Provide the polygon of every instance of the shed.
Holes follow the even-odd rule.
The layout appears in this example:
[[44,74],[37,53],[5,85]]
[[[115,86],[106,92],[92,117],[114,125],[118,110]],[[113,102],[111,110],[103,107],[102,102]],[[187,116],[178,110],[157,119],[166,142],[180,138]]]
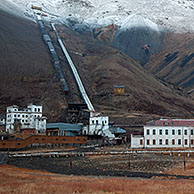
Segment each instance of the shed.
[[61,123],[48,123],[46,128],[48,129],[46,131],[47,135],[62,136],[79,136],[81,133],[82,128],[82,124],[77,124]]
[[120,85],[114,85],[114,94],[118,94],[123,95],[125,93],[124,88],[124,86]]

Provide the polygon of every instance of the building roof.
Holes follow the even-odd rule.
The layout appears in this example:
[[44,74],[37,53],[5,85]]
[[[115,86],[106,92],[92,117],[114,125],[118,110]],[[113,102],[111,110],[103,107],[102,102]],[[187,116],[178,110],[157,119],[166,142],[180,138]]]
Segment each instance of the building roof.
[[80,132],[82,128],[82,125],[80,124],[76,124],[62,123],[47,123],[46,128],[49,129],[58,128],[60,130],[71,131]]
[[115,88],[124,88],[124,86],[122,85],[114,85]]
[[161,120],[151,121],[146,123],[146,126],[194,126],[194,119],[159,119]]
[[112,131],[112,133],[116,134],[117,133],[121,134],[119,133],[126,133],[126,130],[119,127],[118,128],[114,128],[110,131]]

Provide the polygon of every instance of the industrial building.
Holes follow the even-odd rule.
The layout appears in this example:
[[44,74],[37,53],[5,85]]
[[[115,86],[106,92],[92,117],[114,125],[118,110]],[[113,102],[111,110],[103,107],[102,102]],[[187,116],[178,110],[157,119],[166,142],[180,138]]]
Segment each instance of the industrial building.
[[26,107],[28,108],[21,108],[16,105],[12,105],[14,106],[7,107],[6,116],[6,132],[12,133],[17,132],[15,131],[21,132],[22,129],[35,129],[36,131],[36,133],[45,133],[46,129],[46,122],[47,118],[42,115],[42,106],[38,106],[31,104]]
[[144,134],[142,135],[132,135],[131,138],[131,148],[185,148],[194,147],[194,119],[160,119],[160,120],[148,122],[146,124],[144,127]]
[[118,85],[114,85],[114,94],[120,95],[124,95],[125,92],[124,87],[125,86]]
[[89,119],[89,123],[83,127],[83,129],[82,133],[85,135],[100,135],[104,137],[109,137],[107,138],[113,139],[115,137],[113,133],[110,131],[109,124],[109,117],[107,116],[102,116],[97,114],[99,113],[95,113],[91,112],[90,115]]
[[46,127],[47,128],[46,131],[46,135],[49,136],[80,136],[82,131],[82,127],[84,127],[80,124],[76,124],[62,123],[48,123]]

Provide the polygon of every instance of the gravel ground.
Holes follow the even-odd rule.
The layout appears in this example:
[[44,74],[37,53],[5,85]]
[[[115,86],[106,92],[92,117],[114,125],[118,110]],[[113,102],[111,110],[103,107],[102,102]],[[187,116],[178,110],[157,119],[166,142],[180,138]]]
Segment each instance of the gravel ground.
[[[176,156],[172,157],[164,155],[154,154],[140,154],[136,155],[128,155],[106,156],[79,157],[71,157],[49,158],[38,157],[30,158],[8,158],[8,164],[20,167],[32,169],[48,171],[54,173],[64,174],[71,175],[71,174],[76,175],[103,176],[116,176],[133,177],[137,177],[150,178],[154,176],[170,176],[172,175],[162,173],[168,170],[177,165],[181,165],[183,162],[182,158]],[[192,177],[180,176],[180,178],[190,178]],[[179,176],[176,177],[179,178]]]

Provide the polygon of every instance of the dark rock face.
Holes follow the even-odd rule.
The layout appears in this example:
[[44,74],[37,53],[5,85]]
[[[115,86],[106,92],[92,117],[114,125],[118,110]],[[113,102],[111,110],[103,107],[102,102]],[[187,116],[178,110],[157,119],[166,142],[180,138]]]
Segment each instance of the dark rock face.
[[149,60],[150,56],[150,54],[154,54],[160,51],[162,44],[163,37],[162,32],[154,31],[154,30],[150,28],[145,26],[146,27],[134,27],[130,29],[123,31],[118,31],[115,36],[115,38],[113,44],[115,47],[125,53],[133,59],[137,61],[142,65],[144,65]]

